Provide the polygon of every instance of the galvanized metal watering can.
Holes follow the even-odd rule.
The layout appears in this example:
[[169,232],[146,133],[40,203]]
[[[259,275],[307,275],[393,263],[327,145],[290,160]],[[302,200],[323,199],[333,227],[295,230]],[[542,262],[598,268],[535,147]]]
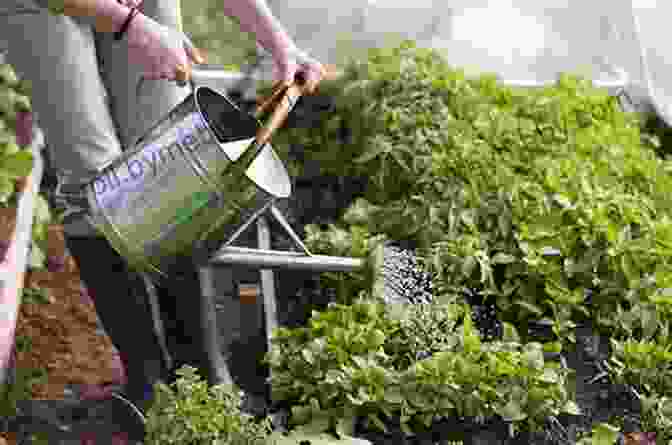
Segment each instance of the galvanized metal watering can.
[[[132,147],[87,185],[86,192],[90,210],[90,220],[132,267],[159,279],[172,275],[180,258],[188,256],[206,261],[227,262],[222,256],[232,256],[228,262],[274,268],[281,267],[349,271],[363,267],[359,259],[312,256],[273,204],[279,198],[291,196],[291,181],[283,163],[269,144],[270,137],[283,123],[303,92],[300,79],[291,86],[278,88],[251,114],[243,111],[225,95],[211,88],[192,84],[192,93],[162,118]],[[304,253],[240,250],[230,245],[253,221],[268,209]],[[263,126],[259,119],[272,110]]]

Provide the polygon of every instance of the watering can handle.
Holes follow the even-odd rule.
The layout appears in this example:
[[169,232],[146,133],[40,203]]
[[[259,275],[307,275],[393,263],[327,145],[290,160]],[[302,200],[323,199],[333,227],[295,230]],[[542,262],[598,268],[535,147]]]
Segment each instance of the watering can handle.
[[[271,115],[263,126],[257,132],[256,139],[258,146],[263,146],[268,142],[273,134],[284,122],[300,98],[304,94],[305,84],[305,79],[302,74],[297,74],[295,82],[288,86],[277,84],[268,98],[262,101],[257,107],[254,113],[255,118],[259,119],[272,108],[275,107]],[[175,82],[180,86],[184,86],[188,83],[193,94],[195,91],[195,85],[193,81],[179,80]],[[146,79],[141,77],[136,88],[136,97],[140,97],[141,90]],[[182,77],[187,77],[186,73],[182,72]]]
[[273,112],[262,128],[258,130],[256,139],[259,146],[265,145],[270,139],[272,135],[284,122],[304,92],[305,79],[301,76],[297,76],[297,80],[289,86],[276,86],[270,97],[260,103],[254,113],[256,119],[260,119],[264,113],[274,108]]

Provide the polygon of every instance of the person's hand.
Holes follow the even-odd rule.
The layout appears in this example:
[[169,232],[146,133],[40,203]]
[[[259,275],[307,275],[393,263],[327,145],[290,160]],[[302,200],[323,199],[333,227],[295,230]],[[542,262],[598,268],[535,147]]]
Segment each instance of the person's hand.
[[143,66],[144,70],[143,78],[153,80],[163,79],[184,82],[190,79],[191,72],[191,66],[193,62],[201,64],[205,62],[199,51],[184,33],[175,29],[162,25],[143,14],[138,14],[131,23],[126,36],[129,58],[129,62]]
[[313,94],[319,84],[327,74],[325,67],[318,61],[310,56],[306,52],[293,48],[273,52],[273,57],[275,70],[274,76],[279,84],[289,85],[293,83],[298,74],[305,79],[305,86],[308,93]]

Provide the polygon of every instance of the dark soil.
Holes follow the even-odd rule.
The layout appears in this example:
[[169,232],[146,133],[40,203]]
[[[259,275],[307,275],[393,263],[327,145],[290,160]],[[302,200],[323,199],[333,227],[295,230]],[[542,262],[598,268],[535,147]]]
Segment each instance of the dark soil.
[[80,280],[76,265],[65,252],[61,226],[55,225],[50,227],[47,254],[53,258],[66,258],[57,268],[52,265],[51,269],[28,271],[25,281],[25,288],[40,288],[47,291],[48,302],[34,302],[26,301],[22,304],[17,324],[17,338],[29,339],[30,348],[18,348],[14,360],[14,368],[20,370],[41,369],[46,371],[46,375],[34,382],[31,392],[32,400],[19,401],[17,418],[9,419],[9,425],[3,426],[12,433],[7,435],[9,445],[13,445],[20,430],[49,433],[50,439],[69,432],[72,427],[67,419],[63,418],[63,411],[82,400],[81,394],[90,393],[92,388],[122,384],[124,376],[117,353],[100,325],[93,306]]

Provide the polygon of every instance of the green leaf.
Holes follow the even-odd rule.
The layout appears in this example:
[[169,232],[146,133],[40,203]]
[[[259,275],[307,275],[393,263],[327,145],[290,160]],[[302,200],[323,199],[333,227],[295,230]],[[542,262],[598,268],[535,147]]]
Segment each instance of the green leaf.
[[2,63],[0,66],[0,85],[7,87],[13,88],[17,86],[19,82],[19,79],[12,65],[8,63]]
[[313,415],[309,423],[298,426],[296,428],[297,433],[299,433],[311,435],[315,435],[321,433],[326,432],[330,429],[331,425],[331,418],[327,415],[321,414],[319,415]]
[[22,302],[26,303],[35,304],[46,304],[53,303],[54,301],[53,297],[47,289],[39,287],[24,287],[22,294]]
[[543,348],[544,352],[554,353],[558,353],[562,352],[563,348],[562,343],[560,342],[546,342],[548,343],[544,343]]
[[523,356],[523,361],[524,365],[532,369],[541,370],[544,366],[543,346],[538,343],[529,343],[525,345]]
[[373,423],[373,424],[377,429],[386,433],[388,432],[388,429],[378,416],[377,414],[373,413],[369,413],[367,417],[368,420]]
[[385,397],[384,395],[385,402],[391,404],[395,405],[399,405],[403,403],[405,399],[399,388],[388,388],[385,392]]
[[35,197],[34,218],[34,223],[38,224],[42,224],[47,223],[51,221],[51,213],[49,205],[45,197],[41,194],[37,194]]
[[545,383],[559,383],[561,379],[557,372],[551,369],[544,369],[542,373],[538,378],[541,381]]
[[33,157],[32,153],[26,150],[22,150],[13,154],[6,155],[0,158],[0,174],[8,178],[17,179],[25,177],[31,173],[33,166]]
[[542,316],[544,313],[544,311],[536,305],[533,304],[523,300],[516,300],[513,305],[517,305],[525,309],[533,314],[533,315],[538,316]]
[[8,202],[11,197],[15,194],[14,182],[9,177],[3,176],[0,171],[0,203],[4,203]]
[[350,415],[338,419],[336,425],[336,431],[338,435],[342,438],[346,438],[354,435],[355,428],[357,420],[357,415]]
[[473,273],[475,269],[478,264],[478,262],[476,258],[472,256],[467,256],[469,257],[464,258],[462,264],[462,274],[464,278],[469,278]]
[[563,408],[564,412],[574,416],[579,416],[583,415],[582,411],[576,403],[576,402],[569,400],[569,402],[568,400]]
[[523,420],[527,418],[527,414],[523,411],[521,405],[514,400],[510,400],[508,403],[499,409],[496,410],[499,415],[506,421],[510,421],[515,422]]
[[616,443],[620,430],[616,427],[609,424],[604,423],[600,423],[593,428],[592,433],[592,445],[612,445]]
[[520,337],[517,330],[514,325],[507,322],[502,322],[503,328],[503,341],[508,342],[520,343]]
[[391,156],[393,157],[395,161],[406,173],[410,173],[411,169],[403,158],[401,152],[400,154],[398,150],[394,150],[390,151]]
[[292,417],[292,421],[296,424],[302,425],[307,423],[310,419],[312,414],[312,410],[311,406],[302,406],[296,405],[291,408]]
[[47,7],[51,14],[56,15],[63,15],[65,12],[65,1],[63,0],[48,0],[47,3]]
[[357,198],[354,202],[346,211],[346,212],[343,216],[343,221],[351,225],[364,225],[368,223],[372,215],[372,206],[365,200],[361,198]]
[[377,146],[371,145],[363,154],[356,158],[352,161],[357,164],[365,164],[370,162],[380,156],[387,151],[385,146],[381,145]]
[[270,443],[274,445],[372,445],[370,441],[358,438],[345,436],[338,438],[330,434],[309,434],[298,432],[291,432],[288,434],[276,431],[269,436]]
[[10,142],[9,140],[5,145],[3,154],[6,155],[13,155],[20,152],[22,150],[16,142],[16,138],[13,134]]
[[302,348],[301,353],[304,359],[307,362],[311,365],[315,364],[314,360],[314,356],[312,351],[308,349],[303,349]]
[[42,249],[36,243],[31,243],[27,262],[27,266],[31,269],[41,269],[45,267],[46,261],[46,255]]
[[640,315],[641,317],[641,322],[643,330],[643,334],[644,338],[652,338],[659,328],[658,319],[655,308],[643,308]]
[[516,257],[512,255],[500,252],[495,255],[492,259],[492,263],[495,264],[508,264],[512,263],[516,261]]
[[463,341],[464,347],[466,352],[471,353],[480,351],[481,343],[480,338],[478,333],[474,327],[473,322],[471,318],[470,311],[465,311],[462,329],[463,335]]

